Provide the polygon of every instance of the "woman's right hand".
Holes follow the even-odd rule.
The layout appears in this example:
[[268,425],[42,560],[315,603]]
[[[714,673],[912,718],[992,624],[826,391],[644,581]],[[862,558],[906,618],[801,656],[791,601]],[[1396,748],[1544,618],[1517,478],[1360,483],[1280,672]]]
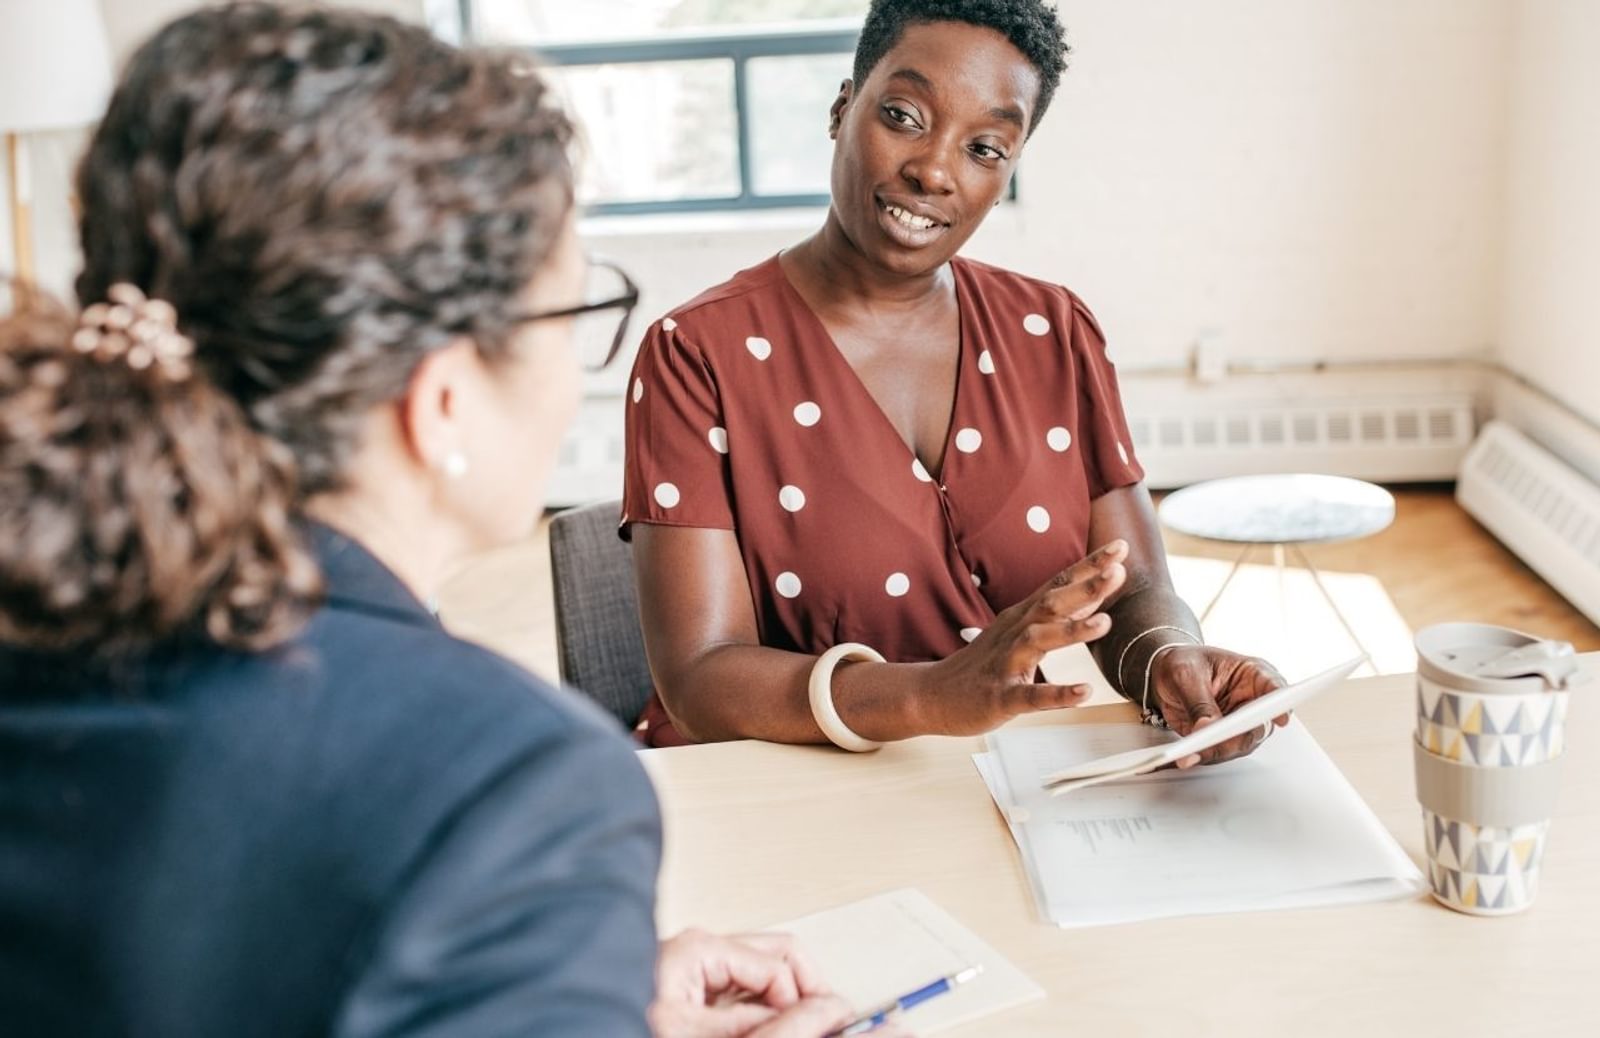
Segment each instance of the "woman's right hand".
[[[649,1008],[649,1024],[654,1038],[818,1038],[850,1023],[856,1016],[848,1003],[830,993],[814,969],[788,934],[765,933],[722,936],[691,929],[661,943],[658,954],[656,999]],[[903,1037],[908,1033],[891,1026],[872,1032],[885,1038]]]
[[1127,543],[1119,539],[1108,543],[1059,574],[1025,600],[1000,612],[993,623],[967,646],[933,665],[917,707],[924,732],[949,735],[974,735],[989,732],[1019,714],[1078,706],[1092,694],[1089,685],[1059,685],[1035,682],[1041,658],[1052,650],[1101,638],[1111,629],[1110,617],[1099,611],[1106,598],[1118,591],[1126,578]]

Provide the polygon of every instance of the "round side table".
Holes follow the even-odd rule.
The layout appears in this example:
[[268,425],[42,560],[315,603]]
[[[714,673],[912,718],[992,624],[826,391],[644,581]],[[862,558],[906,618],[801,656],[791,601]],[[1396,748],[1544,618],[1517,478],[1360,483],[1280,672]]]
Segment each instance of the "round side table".
[[1204,623],[1249,555],[1258,547],[1271,546],[1277,573],[1282,607],[1286,553],[1292,553],[1309,575],[1352,641],[1372,667],[1371,656],[1327,590],[1301,545],[1352,540],[1376,534],[1391,525],[1395,514],[1394,499],[1385,489],[1362,480],[1317,474],[1274,474],[1225,478],[1198,483],[1168,495],[1159,506],[1159,519],[1171,530],[1208,540],[1235,543],[1243,546],[1230,571],[1199,617]]

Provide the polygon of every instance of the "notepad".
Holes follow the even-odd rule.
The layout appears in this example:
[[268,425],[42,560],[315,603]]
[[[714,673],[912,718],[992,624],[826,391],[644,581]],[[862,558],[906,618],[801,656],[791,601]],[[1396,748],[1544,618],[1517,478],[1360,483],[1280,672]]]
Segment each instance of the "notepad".
[[1232,738],[1274,722],[1275,718],[1291,711],[1310,698],[1338,685],[1365,662],[1365,656],[1353,659],[1303,681],[1281,688],[1252,700],[1221,718],[1182,737],[1072,765],[1044,776],[1042,781],[1057,796],[1109,781],[1129,778],[1159,769],[1214,747]]
[[1154,773],[1077,790],[1069,796],[1053,797],[1040,780],[1066,762],[1090,760],[1155,745],[1171,736],[1137,724],[1018,727],[990,735],[991,752],[974,758],[1015,839],[1042,918],[1065,927],[1106,925],[1175,916],[1328,905],[1414,896],[1425,888],[1421,874],[1297,718],[1248,757],[1217,766]]
[[904,995],[944,975],[952,974],[972,965],[982,965],[983,973],[969,983],[909,1011],[905,1021],[917,1035],[932,1035],[1046,996],[1042,988],[918,889],[905,888],[827,910],[771,927],[795,935],[834,991],[859,1011]]

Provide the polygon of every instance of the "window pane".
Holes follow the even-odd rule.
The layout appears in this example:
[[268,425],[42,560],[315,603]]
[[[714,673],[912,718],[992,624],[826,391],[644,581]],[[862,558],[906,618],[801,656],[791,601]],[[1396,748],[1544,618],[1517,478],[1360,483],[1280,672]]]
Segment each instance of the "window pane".
[[550,70],[583,126],[585,139],[579,195],[584,204],[738,197],[739,185],[733,63],[729,59],[586,66]]
[[868,0],[471,0],[475,37],[482,42],[538,45],[559,42],[603,40],[648,35],[664,31],[692,31],[723,27],[863,18]]
[[829,170],[833,147],[826,131],[828,112],[842,80],[850,76],[852,56],[848,54],[754,58],[747,63],[747,83],[752,152],[753,191],[760,195],[829,193]]

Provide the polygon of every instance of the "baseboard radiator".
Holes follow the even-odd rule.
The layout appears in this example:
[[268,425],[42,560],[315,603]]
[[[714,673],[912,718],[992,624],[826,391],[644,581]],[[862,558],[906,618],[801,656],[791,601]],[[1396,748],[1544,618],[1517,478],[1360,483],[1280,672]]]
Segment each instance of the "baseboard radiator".
[[1600,487],[1544,448],[1504,422],[1490,421],[1466,456],[1457,485],[1457,499],[1461,506],[1581,612],[1600,625]]
[[[1128,423],[1150,487],[1166,490],[1203,480],[1265,472],[1321,472],[1391,483],[1454,480],[1475,430],[1472,393],[1443,392],[1354,399],[1331,396],[1302,396],[1289,401],[1221,399],[1179,406],[1138,399],[1128,400]],[[546,499],[552,508],[622,496],[622,416],[624,396],[594,396],[585,400],[561,453]]]
[[1352,399],[1310,397],[1287,401],[1219,401],[1205,408],[1165,408],[1129,401],[1129,424],[1135,448],[1153,488],[1165,489],[1213,478],[1269,472],[1319,472],[1387,482],[1452,481],[1473,439],[1475,428],[1474,399],[1469,392]]

